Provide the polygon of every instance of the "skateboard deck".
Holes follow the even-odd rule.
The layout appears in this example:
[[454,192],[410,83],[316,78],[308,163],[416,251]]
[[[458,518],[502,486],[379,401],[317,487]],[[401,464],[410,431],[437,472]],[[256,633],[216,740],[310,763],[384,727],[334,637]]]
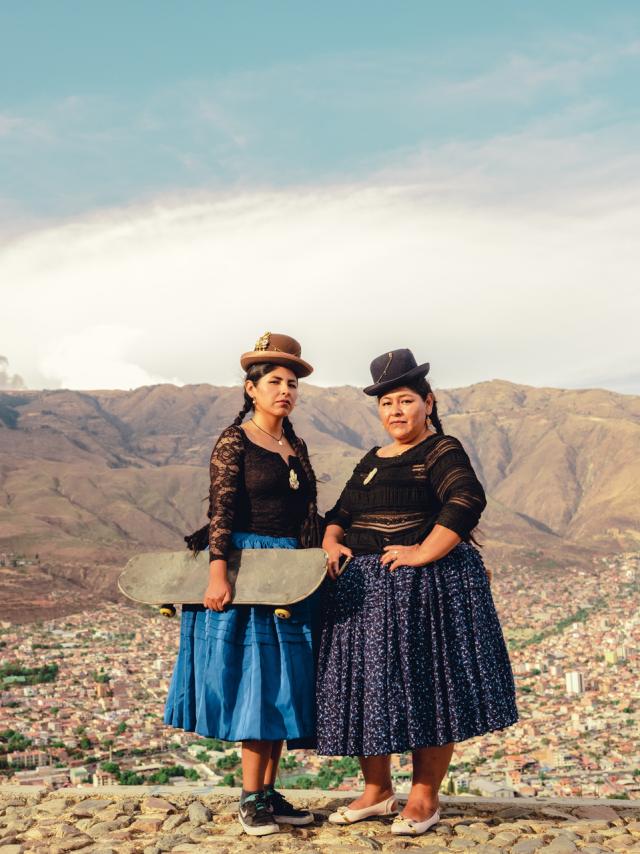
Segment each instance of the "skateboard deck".
[[[233,589],[233,604],[256,605],[260,604],[278,606],[295,604],[310,596],[322,584],[327,568],[327,556],[323,549],[255,549],[231,550],[227,564],[228,577]],[[177,553],[165,552],[140,554],[130,559],[118,580],[119,591],[132,600],[150,605],[175,604],[202,604],[209,577],[209,551],[201,552],[195,559],[191,552],[185,550]]]

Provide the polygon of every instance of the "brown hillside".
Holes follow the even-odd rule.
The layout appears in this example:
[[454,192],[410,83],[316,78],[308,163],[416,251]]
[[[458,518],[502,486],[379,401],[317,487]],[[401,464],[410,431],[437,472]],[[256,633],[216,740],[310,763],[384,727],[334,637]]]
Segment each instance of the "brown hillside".
[[[179,387],[163,385],[129,391],[21,391],[0,393],[0,552],[39,553],[48,571],[76,578],[74,566],[95,567],[99,577],[89,575],[81,582],[93,588],[110,587],[115,570],[133,551],[181,547],[181,535],[203,523],[208,482],[207,461],[216,435],[233,419],[241,404],[241,390],[203,385]],[[462,439],[488,492],[489,502],[481,527],[488,554],[494,559],[527,554],[563,563],[580,560],[591,552],[638,548],[640,507],[640,398],[601,390],[566,390],[531,388],[497,380],[459,389],[439,391],[439,404],[446,431]],[[308,443],[320,483],[321,507],[332,505],[356,461],[370,446],[383,442],[373,402],[353,387],[323,389],[305,384],[294,417],[296,428]]]

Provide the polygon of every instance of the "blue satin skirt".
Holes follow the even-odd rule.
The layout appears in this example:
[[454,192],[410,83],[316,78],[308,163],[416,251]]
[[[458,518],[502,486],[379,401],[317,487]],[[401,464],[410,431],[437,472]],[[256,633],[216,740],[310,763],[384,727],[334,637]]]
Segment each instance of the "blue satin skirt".
[[[252,740],[311,740],[315,733],[315,698],[312,632],[314,596],[291,607],[291,619],[285,620],[276,617],[272,606],[231,606],[221,613],[199,606],[183,606],[179,650],[165,707],[164,722],[170,726],[229,741]],[[298,542],[291,538],[277,538],[247,533],[234,533],[231,540],[233,548],[297,548]]]

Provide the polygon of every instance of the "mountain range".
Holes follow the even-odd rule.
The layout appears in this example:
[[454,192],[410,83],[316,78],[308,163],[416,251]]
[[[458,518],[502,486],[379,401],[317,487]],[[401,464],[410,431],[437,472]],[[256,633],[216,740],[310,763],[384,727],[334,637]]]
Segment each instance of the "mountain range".
[[[34,590],[54,598],[111,595],[118,569],[135,552],[181,548],[183,535],[206,522],[209,453],[219,432],[232,421],[243,402],[240,389],[203,384],[184,386],[160,385],[125,391],[16,390],[0,392],[0,553],[38,555],[38,563],[19,575],[2,568],[2,588],[7,597],[34,601]],[[495,380],[438,392],[438,407],[446,432],[461,439],[486,490],[489,502],[478,533],[488,558],[496,565],[524,566],[532,562],[557,567],[589,561],[593,555],[638,549],[640,513],[640,397],[599,390],[567,390],[531,387]],[[321,510],[332,505],[356,462],[370,447],[385,443],[374,402],[355,387],[320,388],[304,383],[293,418],[296,430],[307,442],[318,479]]]

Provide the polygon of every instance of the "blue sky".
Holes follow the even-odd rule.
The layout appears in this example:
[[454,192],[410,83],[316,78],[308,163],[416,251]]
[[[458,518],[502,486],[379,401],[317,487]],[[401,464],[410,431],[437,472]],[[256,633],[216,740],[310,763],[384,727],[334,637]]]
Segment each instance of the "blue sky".
[[511,134],[552,117],[576,133],[629,124],[638,117],[640,13],[637,3],[539,2],[534,3],[340,2],[135,2],[88,3],[63,1],[3,4],[0,10],[1,101],[4,131],[0,137],[1,160],[14,166],[3,179],[4,204],[20,216],[50,216],[128,202],[161,192],[262,184],[286,185],[365,176],[414,150],[451,141],[487,140],[500,134]]
[[[223,381],[236,375],[201,371],[207,352],[185,341],[184,356],[171,360],[162,348],[154,349],[149,322],[132,308],[132,290],[145,292],[144,275],[167,277],[138,247],[157,234],[159,256],[171,244],[177,280],[165,281],[155,324],[175,319],[172,282],[190,302],[216,297],[211,282],[229,282],[259,307],[255,318],[223,296],[235,334],[222,342],[223,362],[267,326],[288,323],[305,332],[326,369],[317,371],[319,382],[366,382],[368,376],[344,370],[344,360],[323,351],[323,335],[307,322],[294,298],[297,282],[308,280],[331,300],[334,290],[345,309],[364,311],[372,333],[360,342],[369,356],[393,343],[424,347],[420,326],[385,329],[367,296],[404,288],[408,301],[433,301],[444,318],[456,307],[442,298],[440,282],[477,316],[478,306],[499,306],[506,347],[515,323],[522,359],[504,358],[504,348],[477,362],[480,333],[464,327],[469,343],[458,363],[450,358],[446,334],[433,333],[435,352],[453,368],[440,372],[444,382],[461,384],[495,376],[536,384],[603,384],[622,391],[638,391],[637,352],[629,347],[625,325],[636,309],[639,121],[640,9],[637,3],[555,2],[324,2],[27,2],[0,5],[0,290],[15,318],[47,291],[48,319],[30,346],[8,336],[0,351],[31,385],[155,381]],[[59,366],[78,362],[78,339],[96,340],[92,318],[101,318],[119,343],[100,371],[77,376]],[[543,303],[549,364],[541,370],[534,332],[527,326],[529,300]],[[67,320],[74,282],[82,280],[89,311],[73,325]],[[612,337],[606,361],[591,358],[584,342],[595,335]],[[290,298],[284,308],[261,302],[263,291],[284,286]],[[95,270],[113,263],[119,256],[118,283],[107,288]],[[615,291],[618,309],[600,305],[603,276],[609,296]],[[261,258],[257,272],[246,268],[247,255]],[[510,234],[508,252],[500,251],[500,235]],[[298,231],[297,255],[286,239]],[[347,312],[334,322],[346,332]],[[180,280],[179,269],[191,270],[188,282]],[[561,322],[554,308],[560,291]]]

